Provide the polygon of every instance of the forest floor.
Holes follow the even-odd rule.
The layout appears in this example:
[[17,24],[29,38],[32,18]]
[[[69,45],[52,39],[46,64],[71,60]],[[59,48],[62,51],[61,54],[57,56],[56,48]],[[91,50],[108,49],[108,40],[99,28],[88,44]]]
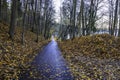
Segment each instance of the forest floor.
[[77,38],[73,40],[67,40],[59,43],[59,45],[63,54],[64,57],[67,61],[70,66],[71,71],[73,74],[76,80],[120,80],[120,38],[112,36],[108,34],[101,34],[99,35],[85,36],[78,38]]
[[19,79],[19,75],[20,77],[22,73],[23,74],[27,71],[28,71],[30,66],[29,63],[32,62],[32,61],[37,54],[41,51],[42,47],[46,45],[49,41],[43,39],[38,42],[39,43],[35,42],[36,36],[33,32],[29,31],[25,31],[25,44],[23,45],[21,44],[22,36],[21,38],[22,33],[22,29],[20,27],[16,27],[15,35],[14,40],[13,42],[9,37],[9,33],[8,35],[9,28],[7,24],[4,24],[0,23],[0,80],[8,80],[15,79],[15,80]]
[[[73,39],[75,40],[58,41],[58,43],[64,58],[65,58],[68,63],[69,66],[72,73],[75,78],[75,80],[119,80],[120,78],[120,38],[115,37],[107,34],[104,34],[100,35],[85,36],[78,38]],[[6,24],[1,24],[0,22],[0,80],[2,80],[19,79],[19,75],[20,76],[30,69],[30,65],[29,64],[34,58],[41,50],[49,41],[44,39],[40,40],[37,44],[35,41],[36,37],[36,35],[30,31],[26,31],[25,34],[25,45],[22,45],[21,42],[22,37],[21,36],[21,32],[22,30],[18,27],[16,28],[15,37],[14,41],[11,41],[9,37],[8,30],[8,25]]]

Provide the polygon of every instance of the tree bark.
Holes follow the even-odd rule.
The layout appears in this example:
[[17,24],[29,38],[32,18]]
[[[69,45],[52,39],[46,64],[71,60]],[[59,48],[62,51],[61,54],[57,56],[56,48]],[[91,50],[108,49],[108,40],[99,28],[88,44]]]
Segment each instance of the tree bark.
[[119,1],[119,28],[118,35],[120,38],[120,0]]
[[118,5],[118,0],[116,0],[115,11],[114,18],[113,29],[111,34],[114,35],[115,29],[117,26],[116,22],[117,24],[117,17]]
[[10,38],[13,40],[14,38],[15,28],[16,24],[17,12],[17,0],[12,0],[12,8],[11,19],[9,31]]
[[25,0],[24,1],[25,11],[23,13],[23,19],[22,32],[22,43],[24,46],[24,38],[25,30],[25,26],[26,16],[27,6],[28,0],[27,1],[25,4]]
[[3,21],[6,22],[7,22],[7,0],[3,0]]
[[1,10],[2,12],[1,7],[1,0],[0,1],[0,22],[1,20]]
[[72,25],[72,39],[76,38],[75,37],[75,31],[76,23],[75,25],[76,19],[76,6],[77,2],[76,4],[77,0],[73,0],[73,12]]
[[82,18],[81,16],[82,24],[82,35],[84,36],[85,35],[85,31],[84,20],[84,2],[85,1],[81,0],[81,14]]

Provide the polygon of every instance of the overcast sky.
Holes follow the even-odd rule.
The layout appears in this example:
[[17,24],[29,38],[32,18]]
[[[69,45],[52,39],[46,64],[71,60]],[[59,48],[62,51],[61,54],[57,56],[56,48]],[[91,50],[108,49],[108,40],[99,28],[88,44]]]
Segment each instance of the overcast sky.
[[57,22],[59,22],[60,16],[60,7],[62,3],[63,0],[53,0],[55,5],[56,14],[55,17]]

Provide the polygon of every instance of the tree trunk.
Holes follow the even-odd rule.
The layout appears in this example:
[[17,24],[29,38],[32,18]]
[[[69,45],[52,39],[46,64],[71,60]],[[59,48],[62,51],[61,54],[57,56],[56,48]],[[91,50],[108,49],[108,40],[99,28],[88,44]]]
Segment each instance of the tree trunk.
[[46,28],[47,28],[46,24],[47,20],[46,21],[47,15],[47,9],[48,7],[47,0],[45,0],[45,4],[44,13],[44,22],[43,35],[45,39],[46,37]]
[[85,1],[81,0],[81,14],[82,18],[81,16],[82,24],[82,35],[84,36],[85,35],[85,31],[84,20],[84,2]]
[[94,8],[94,0],[91,0],[91,2],[89,12],[89,19],[87,27],[87,35],[91,35],[90,34],[92,30],[92,28],[94,25],[93,26],[94,18],[93,20]]
[[31,27],[32,25],[31,31],[34,32],[34,20],[33,22],[34,18],[34,11],[33,13],[34,9],[34,5],[32,4],[34,4],[34,0],[32,0],[31,6],[32,8],[31,19],[32,17],[31,21],[32,19],[31,23]]
[[120,38],[120,0],[119,1],[119,28],[118,35]]
[[75,30],[76,24],[75,26],[76,18],[76,6],[77,2],[76,4],[77,0],[73,0],[73,12],[72,25],[72,37],[74,40],[75,36]]
[[2,12],[1,7],[1,0],[0,1],[0,22],[1,20],[1,10]]
[[73,7],[72,8],[70,12],[70,30],[69,28],[70,40],[72,37],[72,19]]
[[40,0],[40,11],[39,22],[39,28],[40,26],[39,30],[39,34],[42,35],[42,31],[41,22],[41,14],[42,4],[42,0]]
[[111,26],[112,28],[111,23],[112,19],[111,18],[112,14],[111,16],[111,9],[109,5],[109,34],[111,34]]
[[3,21],[6,22],[7,22],[7,0],[3,0]]
[[82,18],[82,14],[81,16],[83,4],[83,0],[81,0],[80,10],[79,15],[79,28],[78,28],[79,30],[78,34],[79,32],[79,36],[83,35],[81,34],[82,30],[81,30]]
[[118,0],[116,0],[115,11],[114,18],[113,29],[111,34],[114,35],[115,29],[117,26],[117,17],[118,5]]
[[38,23],[39,21],[37,19],[38,15],[37,14],[37,2],[39,1],[36,0],[35,3],[35,10],[34,15],[34,19],[35,23],[34,21],[34,26],[36,26],[37,31],[37,35],[36,42],[40,41],[39,40],[39,28]]
[[15,28],[16,24],[17,12],[17,0],[12,0],[12,8],[11,19],[9,31],[10,38],[13,40],[14,38]]
[[23,19],[22,32],[22,43],[24,46],[24,38],[25,30],[25,26],[26,16],[27,6],[28,0],[27,1],[25,4],[25,0],[24,1],[25,11],[23,13]]

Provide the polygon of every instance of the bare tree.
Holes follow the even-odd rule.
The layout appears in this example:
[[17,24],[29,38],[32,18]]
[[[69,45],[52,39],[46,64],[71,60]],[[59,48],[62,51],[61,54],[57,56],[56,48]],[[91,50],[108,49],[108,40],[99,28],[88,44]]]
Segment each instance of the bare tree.
[[1,12],[2,10],[1,9],[1,4],[2,6],[1,1],[1,0],[0,1],[0,22],[1,20]]
[[23,16],[22,29],[22,43],[24,46],[24,40],[25,28],[26,17],[27,7],[28,0],[25,2],[25,0],[24,1],[24,9]]
[[114,9],[113,6],[114,8],[113,4],[113,0],[109,0],[109,34],[113,33],[112,32],[113,22],[113,13]]
[[[85,25],[84,25],[84,1],[83,0],[81,0],[80,11],[78,17],[79,17],[79,24],[78,25],[79,26],[79,35],[85,35]],[[81,31],[82,31],[82,34],[81,34]],[[83,29],[81,30],[81,29]]]
[[114,35],[115,30],[117,26],[117,19],[118,7],[118,0],[116,0],[115,9],[114,18],[113,29],[111,35]]
[[119,1],[119,28],[118,35],[120,38],[120,0]]
[[3,22],[8,22],[8,5],[7,0],[0,0],[0,20],[5,21]]
[[77,0],[73,0],[73,9],[72,13],[73,11],[72,16],[72,38],[75,38],[75,33],[76,21],[76,10],[77,2],[76,4]]
[[8,20],[7,15],[7,0],[3,0],[3,5],[2,9],[3,7],[2,13],[3,11],[3,21],[6,22],[7,22],[7,18]]
[[11,19],[9,31],[10,38],[13,40],[14,38],[15,28],[16,24],[17,12],[17,5],[18,1],[16,0],[12,0],[12,6]]

